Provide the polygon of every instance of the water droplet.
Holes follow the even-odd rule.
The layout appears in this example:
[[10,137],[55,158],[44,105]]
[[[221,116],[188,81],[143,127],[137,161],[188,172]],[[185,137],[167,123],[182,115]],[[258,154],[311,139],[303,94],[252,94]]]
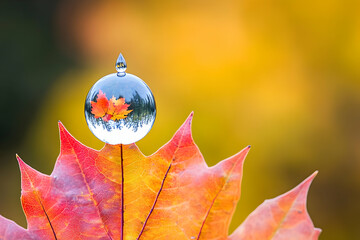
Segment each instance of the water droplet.
[[125,60],[122,54],[120,52],[120,54],[116,62],[115,66],[119,76],[125,76],[126,73],[125,72],[127,68],[127,65]]
[[[111,144],[128,144],[136,142],[145,136],[151,129],[155,120],[156,114],[156,107],[153,95],[146,83],[136,76],[128,73],[122,72],[124,75],[119,75],[119,71],[117,67],[118,73],[110,74],[102,78],[93,85],[88,94],[85,103],[85,118],[90,129],[93,134],[102,141]],[[120,53],[117,65],[119,60],[124,59]],[[124,72],[126,67],[125,60],[123,60],[124,65]]]

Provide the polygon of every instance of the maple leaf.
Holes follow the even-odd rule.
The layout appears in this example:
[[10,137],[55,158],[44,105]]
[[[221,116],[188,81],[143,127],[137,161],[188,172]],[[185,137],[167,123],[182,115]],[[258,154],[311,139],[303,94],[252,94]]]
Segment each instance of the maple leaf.
[[247,147],[235,155],[212,167],[207,166],[198,148],[193,141],[191,134],[191,114],[171,140],[152,155],[147,157],[142,154],[135,144],[125,145],[107,145],[99,151],[86,147],[72,137],[59,122],[61,150],[53,171],[50,176],[38,172],[26,164],[18,157],[22,180],[22,204],[29,228],[25,229],[0,215],[0,239],[5,240],[71,239],[94,240],[116,240],[191,239],[201,240],[274,239],[317,239],[321,230],[314,228],[306,210],[306,195],[314,174],[291,191],[275,199],[266,201],[256,209],[232,235],[228,236],[228,227],[240,195],[240,187],[244,160],[250,148]]
[[115,97],[112,97],[109,102],[109,107],[107,113],[112,116],[111,119],[112,120],[118,120],[126,118],[129,113],[133,111],[131,110],[127,110],[130,105],[131,104],[125,104],[125,100],[124,98],[120,98],[116,100]]
[[95,115],[93,116],[96,118],[102,118],[106,123],[110,120],[118,120],[126,118],[128,113],[132,112],[132,110],[128,110],[129,105],[131,104],[125,104],[125,99],[123,98],[116,99],[114,96],[109,100],[107,98],[105,94],[100,90],[97,96],[97,102],[91,101],[91,107],[92,105],[91,113]]
[[97,96],[97,102],[91,101],[91,104],[92,108],[91,113],[95,115],[93,116],[96,118],[104,117],[107,112],[109,105],[108,99],[107,99],[105,94],[100,90]]

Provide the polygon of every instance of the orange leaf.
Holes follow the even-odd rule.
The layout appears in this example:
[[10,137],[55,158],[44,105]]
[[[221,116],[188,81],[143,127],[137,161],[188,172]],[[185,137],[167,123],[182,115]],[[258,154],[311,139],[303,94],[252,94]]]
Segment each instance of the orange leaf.
[[112,97],[109,102],[109,105],[108,114],[112,115],[111,120],[118,120],[126,118],[129,113],[133,111],[131,110],[127,110],[130,105],[129,104],[125,104],[125,100],[124,98],[120,98],[116,100],[115,97]]
[[[84,240],[103,239],[119,240],[186,239],[206,240],[219,239],[227,240],[244,239],[271,239],[270,235],[255,234],[249,226],[258,225],[257,231],[272,232],[275,240],[283,236],[288,239],[290,228],[292,236],[303,236],[304,231],[315,240],[319,232],[313,226],[304,208],[307,190],[311,180],[307,180],[297,188],[275,201],[272,212],[277,219],[283,219],[274,231],[273,224],[266,214],[252,214],[234,234],[228,237],[228,227],[240,195],[240,187],[244,160],[249,150],[249,146],[235,155],[212,167],[207,166],[198,148],[193,141],[191,134],[191,115],[169,142],[152,155],[147,157],[142,154],[135,144],[125,145],[107,145],[99,151],[86,147],[72,137],[59,122],[61,151],[51,176],[42,174],[31,168],[18,157],[22,178],[22,195],[21,200],[29,227],[25,230],[14,223],[0,216],[0,239],[6,240],[67,239],[80,239]],[[112,98],[109,102],[123,109],[127,107],[124,100]],[[107,98],[101,94],[100,99]]]
[[306,200],[309,187],[317,172],[316,172],[309,177],[296,187],[290,191],[276,198],[266,201],[258,207],[255,211],[251,213],[241,226],[230,236],[229,240],[233,240],[242,239],[246,240],[257,239],[271,239],[275,240],[286,239],[298,240],[307,239],[318,239],[321,230],[314,227],[306,209]]
[[97,96],[97,102],[95,102],[91,101],[91,104],[92,108],[91,113],[94,114],[94,117],[97,118],[103,117],[107,113],[109,105],[108,99],[107,99],[105,94],[100,90]]

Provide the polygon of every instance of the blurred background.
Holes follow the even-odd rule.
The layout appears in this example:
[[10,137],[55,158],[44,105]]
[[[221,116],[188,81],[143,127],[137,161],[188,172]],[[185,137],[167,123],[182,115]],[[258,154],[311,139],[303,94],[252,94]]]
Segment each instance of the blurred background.
[[263,201],[288,191],[316,170],[320,170],[309,192],[308,209],[315,226],[323,229],[320,239],[360,239],[359,216],[360,186],[360,2],[344,0],[312,1],[233,0],[217,1],[194,0],[174,1],[69,1],[19,1],[3,0],[0,4],[1,33],[0,44],[0,112],[0,213],[26,227],[20,203],[20,176],[15,156],[17,152],[30,166],[50,175],[59,151],[57,121],[61,120],[74,137],[90,147],[99,149],[104,145],[91,134],[85,122],[83,110],[86,95],[91,86],[101,77],[115,71],[114,65],[120,51],[125,56],[129,72],[142,78],[151,88],[157,101],[158,115],[152,131],[137,144],[148,156],[169,140],[191,111],[195,112],[193,123],[193,135],[208,164],[212,165],[236,153],[250,143],[253,147],[245,163],[241,198],[231,226],[231,232]]

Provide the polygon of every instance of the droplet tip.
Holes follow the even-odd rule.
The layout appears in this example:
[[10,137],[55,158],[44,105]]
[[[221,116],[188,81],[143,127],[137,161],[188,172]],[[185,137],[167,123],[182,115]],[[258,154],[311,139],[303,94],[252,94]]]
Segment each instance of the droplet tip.
[[118,73],[125,73],[127,66],[126,62],[122,54],[123,53],[120,53],[116,62],[115,67]]

